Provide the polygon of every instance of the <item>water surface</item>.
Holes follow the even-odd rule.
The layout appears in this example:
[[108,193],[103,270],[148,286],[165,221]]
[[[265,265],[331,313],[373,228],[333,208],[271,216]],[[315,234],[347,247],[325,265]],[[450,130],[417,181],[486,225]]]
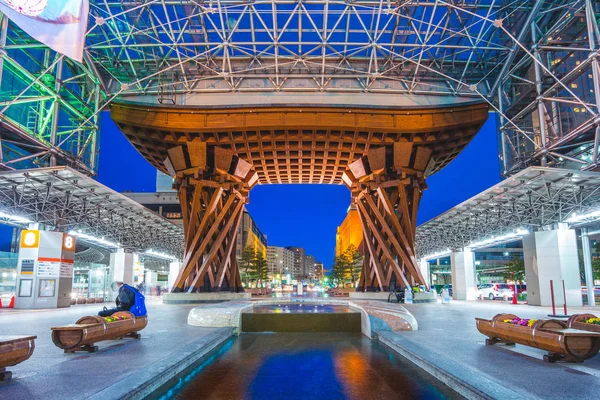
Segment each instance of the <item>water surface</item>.
[[256,305],[252,309],[247,312],[251,313],[295,313],[293,314],[302,313],[310,314],[315,313],[346,313],[359,312],[355,310],[352,310],[349,306],[345,305],[320,304],[302,303],[280,303],[282,304]]
[[209,400],[226,399],[271,400],[284,399],[288,400],[313,399],[333,400],[338,399],[374,400],[419,399],[461,399],[459,395],[407,361],[402,359],[384,346],[359,334],[343,333],[285,333],[281,334],[243,334],[209,363],[191,375],[191,379],[172,390],[162,399],[198,399]]

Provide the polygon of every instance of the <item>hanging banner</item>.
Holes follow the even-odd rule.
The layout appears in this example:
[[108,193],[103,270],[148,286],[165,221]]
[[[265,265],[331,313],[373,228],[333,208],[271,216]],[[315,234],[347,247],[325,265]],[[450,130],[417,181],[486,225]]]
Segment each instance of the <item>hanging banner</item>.
[[0,11],[4,14],[14,23],[35,39],[46,45],[52,49],[82,63],[87,28],[89,9],[89,0],[0,0]]

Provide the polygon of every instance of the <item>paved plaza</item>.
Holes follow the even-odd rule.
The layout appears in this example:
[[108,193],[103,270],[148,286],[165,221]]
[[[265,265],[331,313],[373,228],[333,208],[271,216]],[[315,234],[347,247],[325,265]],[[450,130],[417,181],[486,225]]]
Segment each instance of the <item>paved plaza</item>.
[[[29,400],[54,398],[59,399],[109,399],[140,395],[155,389],[158,384],[152,385],[152,381],[165,382],[184,368],[173,368],[187,359],[188,365],[232,336],[232,328],[204,328],[187,325],[187,316],[193,305],[166,305],[154,300],[149,302],[149,325],[142,333],[142,341],[127,339],[99,343],[99,352],[92,354],[85,353],[65,354],[51,342],[49,327],[72,323],[81,316],[94,314],[101,305],[80,305],[65,309],[32,311],[0,310],[0,334],[38,334],[35,351],[31,359],[10,369],[14,374],[13,380],[0,385],[0,398]],[[465,302],[453,301],[449,304],[436,303],[404,305],[418,320],[419,330],[402,332],[379,332],[379,340],[461,393],[478,393],[483,398],[523,398],[560,399],[572,397],[572,393],[577,392],[577,399],[595,399],[600,387],[600,356],[580,364],[568,363],[549,364],[542,361],[543,351],[518,345],[514,347],[497,346],[489,347],[484,346],[485,337],[476,330],[475,317],[490,318],[499,313],[511,313],[528,318],[546,318],[551,310],[547,308],[488,301]],[[600,307],[573,310],[569,313],[588,312],[600,314]],[[281,338],[270,336],[275,342]],[[143,387],[136,395],[136,387]],[[315,346],[320,338],[315,336]],[[268,340],[269,335],[260,340]]]
[[[501,345],[486,347],[485,342],[486,337],[477,331],[475,317],[490,319],[498,313],[512,313],[522,318],[547,319],[551,312],[550,308],[511,304],[499,301],[483,301],[465,302],[453,301],[449,304],[438,303],[405,305],[418,321],[419,331],[406,332],[382,333],[380,339],[398,345],[411,359],[429,367],[438,375],[441,368],[466,384],[494,398],[525,398],[556,399],[574,398],[583,399],[597,399],[600,388],[600,355],[581,363],[565,363],[547,364],[542,359],[544,351],[519,345],[508,347]],[[587,307],[582,309],[569,309],[569,313],[589,313],[600,314],[600,307],[591,308]]]
[[9,369],[13,374],[12,382],[0,383],[0,399],[22,400],[51,399],[116,399],[130,395],[139,386],[152,388],[152,382],[158,377],[174,374],[177,364],[185,363],[187,358],[194,358],[220,344],[231,336],[232,330],[228,328],[200,328],[187,325],[187,316],[191,306],[172,306],[150,301],[148,305],[149,325],[141,332],[142,340],[125,339],[98,343],[99,352],[91,354],[85,353],[65,354],[51,342],[50,327],[73,323],[83,315],[95,315],[103,305],[78,305],[66,309],[14,311],[0,310],[0,335],[23,334],[38,336],[34,353],[30,359]]

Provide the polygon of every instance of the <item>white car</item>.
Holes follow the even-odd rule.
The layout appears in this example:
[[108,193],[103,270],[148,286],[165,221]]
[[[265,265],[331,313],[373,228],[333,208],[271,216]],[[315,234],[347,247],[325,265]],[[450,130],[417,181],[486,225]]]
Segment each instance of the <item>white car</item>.
[[500,283],[490,283],[488,284],[483,284],[479,285],[477,293],[478,297],[481,295],[486,298],[493,300],[497,298],[503,298],[505,293],[509,299],[512,299],[514,291],[513,287],[511,285]]

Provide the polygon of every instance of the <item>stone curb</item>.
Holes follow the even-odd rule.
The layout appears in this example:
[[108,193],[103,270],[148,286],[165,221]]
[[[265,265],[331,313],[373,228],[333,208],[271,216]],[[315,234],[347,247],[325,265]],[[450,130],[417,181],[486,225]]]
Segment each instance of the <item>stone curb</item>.
[[[383,344],[425,371],[467,399],[482,400],[503,400],[508,399],[515,400],[524,399],[522,400],[537,398],[534,396],[525,396],[506,387],[484,376],[472,367],[463,364],[459,364],[443,356],[414,345],[409,342],[396,333],[392,332],[376,332],[378,340]],[[428,354],[430,357],[422,356]],[[435,363],[430,360],[434,359]]]
[[212,351],[234,336],[234,328],[219,328],[214,332],[209,334],[200,341],[190,344],[181,349],[177,354],[170,356],[156,363],[150,365],[129,375],[123,379],[91,396],[88,400],[108,400],[133,399],[131,400],[143,399],[181,373]]

